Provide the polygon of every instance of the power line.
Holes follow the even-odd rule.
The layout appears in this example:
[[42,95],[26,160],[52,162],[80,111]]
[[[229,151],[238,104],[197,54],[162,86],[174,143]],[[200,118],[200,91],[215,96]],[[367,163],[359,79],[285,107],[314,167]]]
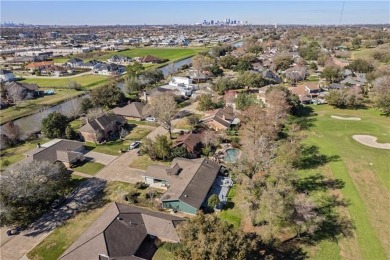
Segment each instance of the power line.
[[341,10],[339,22],[339,27],[341,24],[342,18],[344,10],[345,4],[345,0],[343,0],[342,9]]

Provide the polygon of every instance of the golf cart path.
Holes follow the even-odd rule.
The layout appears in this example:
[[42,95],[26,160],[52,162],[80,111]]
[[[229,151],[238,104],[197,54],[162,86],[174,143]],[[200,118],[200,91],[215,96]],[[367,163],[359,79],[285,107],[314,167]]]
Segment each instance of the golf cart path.
[[382,149],[389,149],[390,151],[390,143],[379,143],[375,140],[377,140],[377,137],[369,135],[352,135],[353,139],[362,144],[370,147]]
[[331,118],[341,120],[357,121],[360,121],[361,119],[362,118],[356,117],[344,117],[333,115],[331,115]]

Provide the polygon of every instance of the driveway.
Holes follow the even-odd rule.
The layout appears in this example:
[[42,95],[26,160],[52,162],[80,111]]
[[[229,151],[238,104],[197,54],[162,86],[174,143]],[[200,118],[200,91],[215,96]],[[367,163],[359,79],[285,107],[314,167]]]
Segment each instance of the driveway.
[[7,260],[18,260],[22,258],[26,258],[25,255],[52,232],[55,228],[64,223],[68,219],[74,216],[78,212],[87,210],[97,202],[93,199],[103,190],[106,185],[106,181],[95,178],[90,178],[74,190],[62,207],[54,210],[51,210],[35,222],[27,229],[20,234],[12,237],[3,237],[4,231],[0,232],[1,240],[4,238],[9,240],[0,246],[0,259]]
[[108,165],[109,164],[117,158],[119,156],[110,155],[102,153],[91,151],[88,152],[84,154],[84,156],[87,159],[95,162],[100,163],[104,165]]
[[123,154],[118,157],[112,162],[96,174],[95,176],[99,178],[104,179],[108,181],[121,181],[131,183],[135,183],[143,180],[144,171],[137,169],[128,167],[137,157],[137,150],[139,149],[134,149]]

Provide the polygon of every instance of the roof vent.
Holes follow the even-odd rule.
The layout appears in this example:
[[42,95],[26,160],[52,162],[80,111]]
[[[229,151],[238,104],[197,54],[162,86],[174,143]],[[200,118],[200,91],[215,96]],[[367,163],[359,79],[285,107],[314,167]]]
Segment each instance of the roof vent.
[[188,197],[188,195],[184,195],[184,197]]
[[117,217],[116,219],[122,221],[120,220],[124,220],[120,217]]

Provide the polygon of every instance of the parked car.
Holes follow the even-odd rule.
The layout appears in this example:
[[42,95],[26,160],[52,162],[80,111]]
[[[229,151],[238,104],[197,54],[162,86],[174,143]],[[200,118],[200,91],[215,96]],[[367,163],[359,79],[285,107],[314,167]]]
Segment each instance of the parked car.
[[21,232],[21,228],[19,227],[13,227],[15,228],[8,229],[6,232],[7,236],[12,236],[17,235]]
[[129,147],[129,151],[130,150],[137,148],[140,144],[140,141],[135,141],[131,143]]
[[151,122],[156,122],[156,119],[153,117],[151,116],[149,116],[145,118],[146,121]]
[[62,196],[61,197],[55,200],[54,201],[51,205],[50,207],[53,209],[55,209],[59,208],[66,199],[66,197]]

